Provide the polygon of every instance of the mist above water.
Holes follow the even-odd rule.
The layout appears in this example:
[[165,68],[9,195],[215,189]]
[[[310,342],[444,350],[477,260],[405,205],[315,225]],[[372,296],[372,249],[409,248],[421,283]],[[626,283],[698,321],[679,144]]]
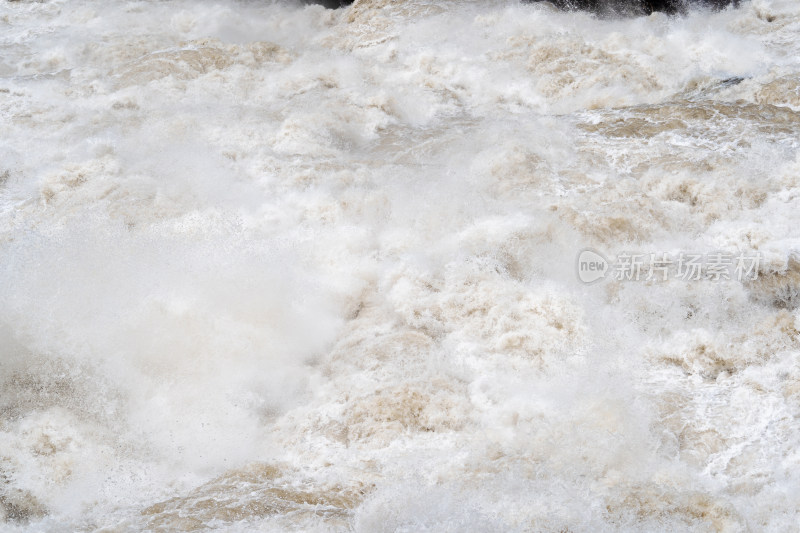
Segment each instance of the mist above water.
[[[359,1],[343,10],[280,2],[56,1],[0,4],[0,516],[9,531],[103,530],[512,531],[788,531],[798,524],[800,415],[798,211],[800,188],[800,5],[791,0],[756,0],[718,11],[693,6],[684,16],[604,17],[514,1]],[[611,259],[625,253],[759,253],[758,279],[580,282],[574,261],[588,247]]]

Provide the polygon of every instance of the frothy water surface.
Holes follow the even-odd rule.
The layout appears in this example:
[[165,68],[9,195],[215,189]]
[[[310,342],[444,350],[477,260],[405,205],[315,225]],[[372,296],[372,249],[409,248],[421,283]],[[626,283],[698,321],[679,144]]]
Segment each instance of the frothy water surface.
[[[53,1],[0,3],[0,516],[7,531],[108,531],[217,529],[231,531],[792,531],[800,521],[800,258],[800,4],[793,0],[755,0],[718,12],[695,8],[682,17],[603,18],[508,0],[360,0],[345,10],[262,1]],[[574,261],[586,247],[612,258],[629,251],[759,254],[758,279],[579,281]]]

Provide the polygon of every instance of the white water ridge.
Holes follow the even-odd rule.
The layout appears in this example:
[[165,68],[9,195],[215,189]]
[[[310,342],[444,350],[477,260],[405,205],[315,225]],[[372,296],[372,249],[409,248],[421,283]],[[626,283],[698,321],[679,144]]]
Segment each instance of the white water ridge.
[[[404,531],[409,532],[798,531],[800,506],[800,4],[794,0],[752,0],[719,11],[696,7],[681,16],[611,17],[510,0],[361,0],[339,10],[288,2],[229,0],[50,0],[0,2],[0,531]],[[712,258],[758,258],[745,275],[713,275]],[[683,258],[696,253],[706,260],[697,272],[681,271]],[[642,272],[619,269],[622,258],[643,257]]]

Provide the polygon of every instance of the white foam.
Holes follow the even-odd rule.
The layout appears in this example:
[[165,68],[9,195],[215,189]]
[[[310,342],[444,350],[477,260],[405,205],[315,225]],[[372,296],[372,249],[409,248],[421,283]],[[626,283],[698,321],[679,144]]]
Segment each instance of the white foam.
[[[686,15],[613,19],[513,1],[361,1],[338,12],[295,3],[56,0],[0,4],[0,489],[0,511],[8,528],[24,530],[175,528],[442,531],[572,530],[785,530],[797,524],[798,325],[797,208],[800,11],[794,1],[756,0],[718,12],[694,8]],[[574,259],[586,247],[612,257],[621,252],[760,252],[765,263],[756,282],[579,282]]]

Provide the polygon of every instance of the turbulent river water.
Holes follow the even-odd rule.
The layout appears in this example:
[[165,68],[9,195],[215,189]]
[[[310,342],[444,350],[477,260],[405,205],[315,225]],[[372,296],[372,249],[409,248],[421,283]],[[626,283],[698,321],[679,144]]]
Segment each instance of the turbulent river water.
[[610,17],[508,0],[360,0],[346,9],[255,1],[55,0],[0,3],[0,529],[10,531],[406,531],[410,532],[797,531],[800,513],[800,1],[754,0],[717,12],[694,6],[684,16]]

